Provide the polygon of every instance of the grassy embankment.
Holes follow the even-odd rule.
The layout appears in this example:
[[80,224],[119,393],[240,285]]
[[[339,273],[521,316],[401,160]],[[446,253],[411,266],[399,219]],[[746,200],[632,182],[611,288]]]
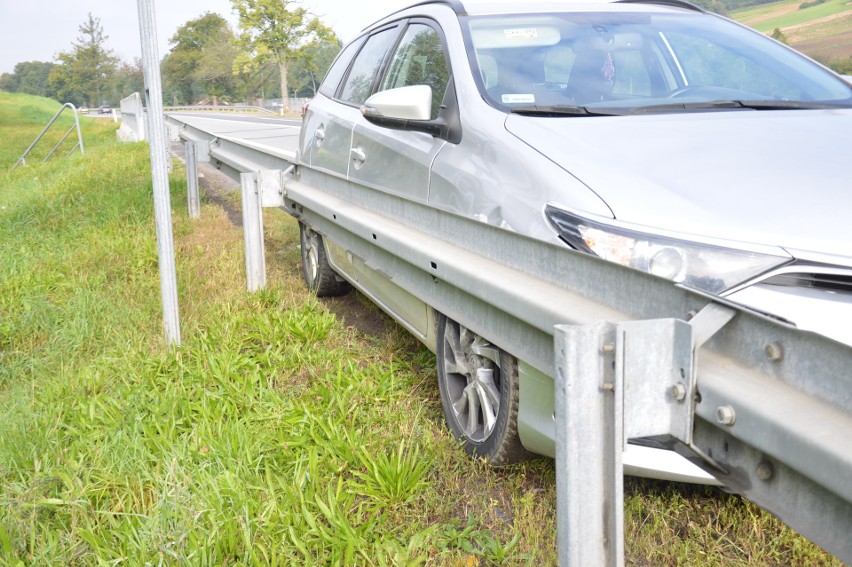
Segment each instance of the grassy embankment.
[[[836,67],[840,65],[852,66],[852,0],[829,0],[801,9],[802,4],[814,2],[811,0],[782,0],[777,2],[755,6],[731,12],[730,17],[762,32],[769,33],[776,29],[781,31],[789,45],[812,57]],[[852,67],[844,67],[843,72],[852,73]]]
[[[0,470],[0,565],[221,565],[225,564],[388,565],[555,565],[555,487],[552,461],[544,460],[496,471],[466,459],[443,427],[432,356],[392,323],[376,336],[347,327],[322,303],[305,295],[299,277],[296,223],[278,211],[266,211],[269,288],[258,294],[245,293],[241,233],[218,206],[205,202],[200,220],[187,219],[181,166],[176,166],[172,185],[183,346],[172,351],[163,340],[147,146],[115,143],[112,122],[85,120],[86,155],[8,170],[58,105],[49,101],[0,93]],[[805,565],[838,563],[765,513],[735,497],[711,489],[629,479],[626,502],[626,549],[630,565]]]

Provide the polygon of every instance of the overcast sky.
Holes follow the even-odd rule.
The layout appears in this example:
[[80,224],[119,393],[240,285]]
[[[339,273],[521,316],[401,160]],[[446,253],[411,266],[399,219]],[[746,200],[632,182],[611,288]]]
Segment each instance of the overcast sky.
[[[79,28],[88,18],[89,13],[99,19],[107,37],[106,45],[125,61],[141,56],[137,0],[0,0],[0,73],[12,72],[16,63],[26,61],[54,62],[56,53],[69,50],[80,34]],[[387,13],[412,4],[415,0],[301,0],[300,5],[314,12],[346,42],[353,37],[363,28]],[[236,31],[236,19],[229,0],[152,0],[155,7],[159,54],[161,59],[169,50],[168,40],[181,25],[208,12],[215,12],[226,18]]]

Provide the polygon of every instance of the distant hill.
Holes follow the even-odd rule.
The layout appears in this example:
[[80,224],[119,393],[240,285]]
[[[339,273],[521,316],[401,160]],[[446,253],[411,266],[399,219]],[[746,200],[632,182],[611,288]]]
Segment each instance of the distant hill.
[[[852,58],[852,0],[782,0],[729,11],[728,16],[761,32],[770,33],[777,29],[781,32],[786,43],[809,56],[825,62],[832,62]],[[717,0],[732,3],[752,0]]]

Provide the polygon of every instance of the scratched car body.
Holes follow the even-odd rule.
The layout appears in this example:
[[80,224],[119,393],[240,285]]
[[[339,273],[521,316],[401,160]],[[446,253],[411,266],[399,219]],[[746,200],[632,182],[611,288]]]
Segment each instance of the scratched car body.
[[[421,3],[383,18],[343,49],[304,115],[298,163],[315,185],[359,186],[383,191],[549,242],[555,242],[747,305],[769,315],[852,344],[852,169],[852,89],[841,77],[785,46],[726,19],[677,1],[487,3],[449,0]],[[493,344],[394,285],[330,239],[302,223],[302,253],[306,282],[320,295],[341,293],[353,284],[424,341],[437,354],[440,390],[448,425],[470,453],[499,464],[534,454],[554,455],[553,382]],[[707,483],[712,479],[676,455],[647,444],[630,447],[624,457],[627,473]]]

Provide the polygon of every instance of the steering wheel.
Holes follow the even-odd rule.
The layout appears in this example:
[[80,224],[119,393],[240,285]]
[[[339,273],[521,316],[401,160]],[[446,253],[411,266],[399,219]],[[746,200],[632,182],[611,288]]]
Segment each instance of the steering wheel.
[[667,94],[667,98],[678,98],[699,91],[703,88],[702,86],[692,85],[684,85],[686,86],[679,87],[671,91]]

